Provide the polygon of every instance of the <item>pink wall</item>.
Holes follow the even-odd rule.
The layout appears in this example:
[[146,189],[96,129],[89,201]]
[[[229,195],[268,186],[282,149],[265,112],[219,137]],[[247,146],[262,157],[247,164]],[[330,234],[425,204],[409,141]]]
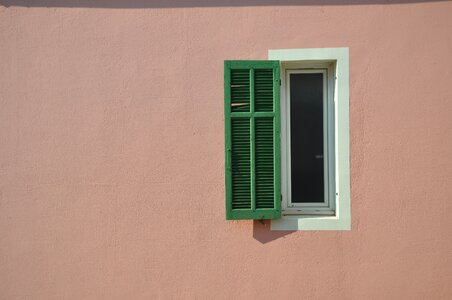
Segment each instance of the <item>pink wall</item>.
[[[393,4],[350,5],[333,0],[337,5],[255,6],[251,5],[223,7],[196,6],[176,7],[144,7],[128,8],[125,0],[120,8],[96,6],[90,7],[53,7],[49,1],[31,1],[33,8],[22,5],[0,6],[0,249],[0,299],[359,299],[452,299],[452,3],[448,1]],[[350,95],[352,232],[270,232],[268,225],[250,221],[224,221],[223,59],[266,59],[268,48],[350,47]]]

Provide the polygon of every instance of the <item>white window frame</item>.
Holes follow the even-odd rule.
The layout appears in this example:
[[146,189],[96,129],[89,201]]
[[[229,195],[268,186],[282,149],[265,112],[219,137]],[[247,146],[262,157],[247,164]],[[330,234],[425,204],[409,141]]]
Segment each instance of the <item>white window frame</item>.
[[[271,221],[271,230],[351,230],[350,201],[350,178],[349,155],[349,48],[319,48],[317,49],[295,49],[269,50],[268,55],[269,60],[279,60],[281,64],[281,158],[282,170],[281,174],[282,200],[282,218]],[[287,153],[290,148],[290,132],[288,132],[290,111],[287,110],[288,97],[286,71],[295,69],[310,70],[327,69],[328,87],[326,101],[331,104],[323,107],[327,110],[327,126],[323,128],[328,132],[326,139],[327,154],[328,182],[327,186],[329,202],[328,206],[310,205],[303,205],[291,206],[289,197],[290,189],[290,160]]]

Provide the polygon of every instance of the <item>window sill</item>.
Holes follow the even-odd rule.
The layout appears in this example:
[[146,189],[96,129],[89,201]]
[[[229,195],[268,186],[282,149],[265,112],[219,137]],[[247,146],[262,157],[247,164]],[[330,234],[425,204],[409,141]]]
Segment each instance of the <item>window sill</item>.
[[279,219],[271,220],[271,230],[278,231],[287,231],[310,230],[351,230],[351,221],[349,217],[328,216],[290,215],[284,215]]

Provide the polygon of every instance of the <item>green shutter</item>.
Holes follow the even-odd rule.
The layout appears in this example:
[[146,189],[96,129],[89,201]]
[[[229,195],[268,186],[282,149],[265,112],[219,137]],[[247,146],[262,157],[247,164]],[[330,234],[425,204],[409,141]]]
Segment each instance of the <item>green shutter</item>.
[[279,61],[225,61],[224,70],[225,110],[225,124],[226,212],[226,219],[230,220],[251,219],[275,219],[281,217],[280,166],[280,74]]

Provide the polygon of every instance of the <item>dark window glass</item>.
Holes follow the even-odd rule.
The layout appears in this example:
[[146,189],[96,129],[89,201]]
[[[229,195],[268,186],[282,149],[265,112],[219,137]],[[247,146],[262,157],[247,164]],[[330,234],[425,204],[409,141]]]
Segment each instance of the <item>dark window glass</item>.
[[323,73],[290,74],[290,88],[291,158],[291,176],[292,202],[298,203],[317,202],[324,202],[324,179],[323,136]]

